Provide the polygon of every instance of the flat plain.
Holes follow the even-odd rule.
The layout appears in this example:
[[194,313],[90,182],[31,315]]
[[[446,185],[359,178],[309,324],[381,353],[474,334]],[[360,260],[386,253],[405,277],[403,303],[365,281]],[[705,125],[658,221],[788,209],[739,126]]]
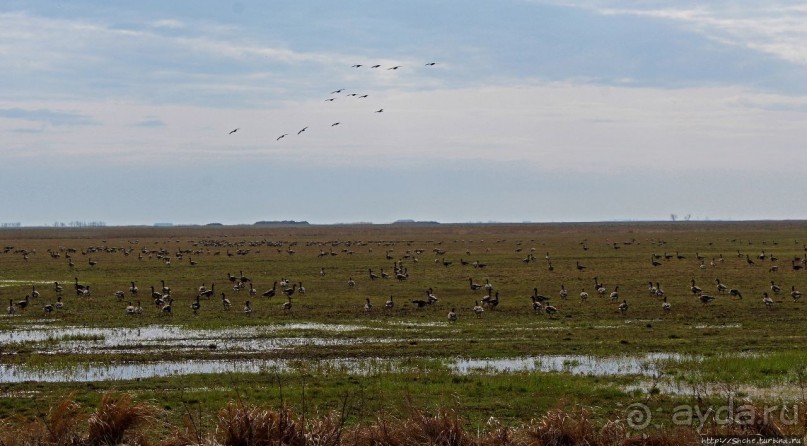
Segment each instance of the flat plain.
[[560,407],[586,409],[592,418],[605,421],[624,416],[633,403],[642,402],[663,420],[682,404],[709,406],[732,400],[774,404],[803,403],[807,377],[807,309],[797,290],[807,291],[807,222],[710,222],[450,225],[446,224],[148,227],[7,229],[0,231],[0,298],[5,310],[0,321],[0,419],[42,417],[67,394],[91,409],[107,391],[122,392],[160,408],[165,426],[180,425],[190,411],[212,426],[218,410],[234,400],[276,407],[287,405],[310,415],[342,410],[350,423],[359,423],[380,413],[401,414],[413,406],[434,410],[448,407],[461,413],[471,427],[485,426],[493,418],[509,425],[527,422]]

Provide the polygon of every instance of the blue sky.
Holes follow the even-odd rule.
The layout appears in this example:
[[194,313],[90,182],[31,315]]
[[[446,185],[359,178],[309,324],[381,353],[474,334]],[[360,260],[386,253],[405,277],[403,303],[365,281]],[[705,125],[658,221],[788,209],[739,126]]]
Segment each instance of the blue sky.
[[0,189],[3,197],[0,221],[37,225],[78,220],[123,224],[180,223],[250,223],[260,220],[307,220],[313,223],[368,221],[383,223],[405,218],[450,222],[664,220],[672,213],[703,219],[802,219],[807,135],[807,6],[791,2],[739,1],[510,0],[494,1],[193,1],[10,1],[0,3]]

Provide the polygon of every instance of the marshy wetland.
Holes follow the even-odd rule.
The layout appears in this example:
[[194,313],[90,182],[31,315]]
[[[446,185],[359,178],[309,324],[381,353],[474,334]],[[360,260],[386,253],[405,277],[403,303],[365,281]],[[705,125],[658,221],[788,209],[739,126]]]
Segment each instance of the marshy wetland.
[[807,307],[797,291],[807,289],[807,222],[697,223],[667,223],[443,225],[388,225],[47,229],[0,230],[0,293],[5,311],[0,319],[0,419],[37,419],[67,395],[93,408],[108,391],[120,392],[160,408],[166,425],[181,425],[189,406],[212,426],[217,411],[233,400],[275,407],[286,405],[313,415],[340,409],[352,426],[382,413],[401,415],[411,406],[437,411],[449,407],[461,414],[469,430],[484,426],[493,417],[506,426],[529,422],[560,408],[583,408],[594,421],[625,419],[627,408],[638,401],[666,417],[680,404],[717,405],[733,400],[764,404],[803,404],[807,382]]

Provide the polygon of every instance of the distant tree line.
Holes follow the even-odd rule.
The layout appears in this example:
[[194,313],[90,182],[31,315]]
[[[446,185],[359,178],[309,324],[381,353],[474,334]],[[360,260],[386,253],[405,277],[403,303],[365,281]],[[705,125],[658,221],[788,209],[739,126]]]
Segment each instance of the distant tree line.
[[54,221],[53,227],[74,227],[78,228],[89,227],[105,227],[106,223],[102,221],[89,221],[91,222],[83,221],[71,221],[67,223],[58,221]]
[[[677,214],[673,213],[671,213],[670,216],[671,221],[675,222],[678,221],[679,218]],[[690,214],[688,214],[683,217],[684,222],[685,221],[690,221],[692,217],[692,215]]]
[[282,220],[284,221],[259,221],[254,223],[255,226],[270,225],[307,225],[310,223],[307,221]]
[[17,228],[21,227],[21,223],[19,222],[7,222],[5,223],[0,223],[0,228]]

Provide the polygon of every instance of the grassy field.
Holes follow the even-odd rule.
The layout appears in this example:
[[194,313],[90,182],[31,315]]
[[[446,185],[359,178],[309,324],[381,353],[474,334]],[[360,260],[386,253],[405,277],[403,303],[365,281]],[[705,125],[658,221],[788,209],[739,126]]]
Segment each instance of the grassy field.
[[[802,260],[807,254],[807,222],[665,223],[462,225],[399,225],[49,229],[7,229],[0,232],[0,301],[15,308],[15,314],[0,318],[1,388],[0,419],[41,417],[70,391],[84,407],[93,408],[107,391],[121,391],[160,407],[167,424],[178,424],[192,406],[210,426],[218,410],[238,398],[251,404],[292,405],[298,412],[321,413],[344,409],[350,423],[359,423],[380,413],[403,414],[411,405],[432,409],[450,407],[462,413],[470,428],[484,426],[492,416],[507,424],[524,423],[558,407],[585,407],[593,418],[604,421],[625,416],[626,408],[638,400],[662,415],[685,403],[708,405],[734,398],[773,403],[803,401],[807,360],[805,300],[791,298],[791,289],[807,291],[807,277]],[[506,371],[494,365],[478,370],[458,369],[458,361],[483,358],[522,362]],[[289,310],[281,306],[288,301],[279,284],[274,298],[261,295],[283,279],[296,287]],[[211,364],[210,371],[173,372],[158,367],[162,364]],[[153,302],[151,286],[158,292],[170,286],[171,313]],[[534,311],[531,297],[535,287],[558,312]],[[500,302],[477,317],[472,307],[498,292]],[[213,297],[200,299],[197,313],[191,308],[201,286],[216,288]],[[662,297],[649,294],[649,284],[663,288],[671,311],[662,310]],[[117,379],[105,377],[104,372],[122,365],[134,368]],[[215,369],[214,364],[264,365],[253,369]],[[715,299],[705,304],[691,289],[693,283]],[[438,300],[419,309],[412,300],[426,300],[429,289]],[[140,302],[142,314],[128,315],[126,307]],[[743,297],[717,290],[717,279]],[[75,283],[91,288],[88,296],[77,296]],[[250,278],[240,291],[229,278]],[[46,311],[61,295],[64,308]],[[223,306],[221,292],[232,303],[229,310]],[[772,305],[762,303],[765,291],[772,297]],[[472,290],[469,282],[493,287]],[[130,294],[131,281],[138,285],[138,295]],[[244,314],[245,301],[250,301],[251,315]],[[28,308],[16,307],[28,295]],[[446,316],[455,307],[456,323]],[[75,373],[98,369],[98,375]],[[395,307],[384,308],[391,295]],[[771,281],[783,290],[774,293]],[[609,297],[618,285],[618,298]]]

